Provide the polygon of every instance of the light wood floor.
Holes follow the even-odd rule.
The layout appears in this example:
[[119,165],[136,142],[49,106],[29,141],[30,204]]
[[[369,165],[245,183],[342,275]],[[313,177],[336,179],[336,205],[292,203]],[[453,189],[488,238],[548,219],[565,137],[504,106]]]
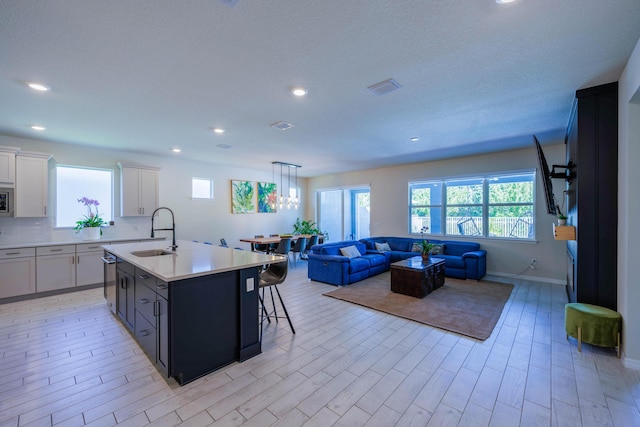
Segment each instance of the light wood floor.
[[321,295],[336,287],[306,280],[306,265],[299,264],[280,288],[298,333],[292,335],[285,320],[265,328],[263,354],[242,363],[235,363],[183,387],[162,379],[131,337],[107,309],[100,289],[0,305],[0,426],[112,426],[235,425],[266,426],[360,426],[506,426],[529,425],[640,426],[640,372],[625,369],[612,350],[583,345],[583,352],[578,354],[575,339],[565,340],[563,318],[566,296],[561,286],[515,281],[516,286],[490,339],[481,342]]

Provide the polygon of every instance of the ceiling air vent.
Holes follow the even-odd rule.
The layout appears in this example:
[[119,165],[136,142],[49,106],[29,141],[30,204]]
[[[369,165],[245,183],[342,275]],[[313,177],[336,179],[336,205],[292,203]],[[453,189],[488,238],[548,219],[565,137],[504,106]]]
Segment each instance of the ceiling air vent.
[[226,5],[231,6],[229,7],[233,7],[240,1],[238,0],[218,0],[221,2]]
[[390,79],[383,81],[366,88],[376,95],[379,96],[389,93],[403,87],[393,79]]
[[272,127],[283,131],[291,128],[295,126],[292,124],[281,121],[278,122],[270,125]]
[[228,149],[232,147],[233,146],[226,144],[221,144],[223,143],[216,145],[217,148],[224,149]]

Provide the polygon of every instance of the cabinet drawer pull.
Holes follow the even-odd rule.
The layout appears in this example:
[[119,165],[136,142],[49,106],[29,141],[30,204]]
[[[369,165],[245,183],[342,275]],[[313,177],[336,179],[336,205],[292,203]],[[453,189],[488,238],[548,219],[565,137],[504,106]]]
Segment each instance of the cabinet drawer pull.
[[157,299],[155,302],[154,300],[153,311],[153,315],[155,316],[159,316],[160,314],[159,306],[159,302]]
[[140,279],[145,280],[149,279],[149,276],[147,275],[139,275],[139,277]]
[[18,255],[22,253],[20,252],[8,252],[4,255],[10,256],[8,255]]
[[141,330],[140,333],[141,336],[148,336],[150,333],[146,330]]
[[59,249],[50,249],[49,252],[60,252],[64,249],[61,248],[57,248]]
[[157,285],[156,288],[156,289],[160,290],[164,290],[167,289],[167,285],[163,285],[165,284],[161,285]]
[[139,302],[143,304],[146,304],[150,301],[146,298],[141,298],[140,300],[139,298]]

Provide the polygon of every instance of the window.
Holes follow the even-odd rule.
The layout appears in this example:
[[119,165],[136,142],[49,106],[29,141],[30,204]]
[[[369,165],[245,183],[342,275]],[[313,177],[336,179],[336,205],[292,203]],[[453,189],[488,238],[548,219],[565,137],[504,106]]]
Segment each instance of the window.
[[56,165],[56,227],[74,227],[77,221],[87,215],[86,207],[77,200],[85,197],[99,201],[98,211],[101,218],[107,223],[113,220],[113,170],[72,166]]
[[498,174],[489,176],[415,182],[409,184],[409,233],[419,233],[423,227],[427,227],[430,234],[461,236],[478,236],[515,239],[534,239],[534,217],[535,171],[512,174]]
[[214,184],[213,179],[205,178],[197,178],[193,177],[192,180],[192,199],[214,199]]
[[480,178],[448,181],[445,182],[446,194],[446,234],[451,235],[464,235],[479,236],[483,235],[483,185],[484,179]]
[[441,182],[424,182],[411,184],[410,189],[410,207],[409,211],[410,219],[410,233],[420,233],[425,226],[430,234],[443,234],[442,224],[443,200],[443,186]]
[[488,218],[489,236],[494,237],[529,239],[534,239],[534,191],[535,173],[524,173],[516,175],[495,176],[487,180],[488,186]]

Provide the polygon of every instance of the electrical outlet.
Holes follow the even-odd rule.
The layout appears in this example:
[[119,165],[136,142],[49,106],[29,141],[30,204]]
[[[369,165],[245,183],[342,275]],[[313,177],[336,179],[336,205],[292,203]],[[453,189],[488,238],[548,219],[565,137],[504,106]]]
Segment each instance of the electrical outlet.
[[536,259],[531,259],[531,261],[529,267],[530,269],[534,270],[536,267]]

